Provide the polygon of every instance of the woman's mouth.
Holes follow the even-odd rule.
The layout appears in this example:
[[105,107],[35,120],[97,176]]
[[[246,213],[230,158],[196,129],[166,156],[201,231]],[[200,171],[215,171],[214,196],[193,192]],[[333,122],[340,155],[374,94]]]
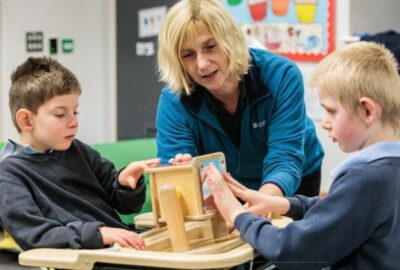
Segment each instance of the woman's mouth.
[[214,76],[218,71],[219,70],[216,70],[212,72],[207,74],[208,75],[204,75],[202,77],[201,75],[202,79],[208,79]]

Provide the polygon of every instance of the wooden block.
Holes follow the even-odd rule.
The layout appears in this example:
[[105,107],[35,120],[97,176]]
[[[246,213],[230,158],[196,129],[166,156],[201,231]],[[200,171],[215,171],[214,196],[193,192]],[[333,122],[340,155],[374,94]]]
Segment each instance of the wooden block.
[[189,250],[189,243],[186,232],[185,228],[183,215],[181,205],[177,197],[176,190],[174,186],[170,184],[164,184],[160,189],[160,201],[164,207],[163,208],[164,213],[167,221],[167,226],[169,234],[171,240],[172,248],[174,252],[180,252]]

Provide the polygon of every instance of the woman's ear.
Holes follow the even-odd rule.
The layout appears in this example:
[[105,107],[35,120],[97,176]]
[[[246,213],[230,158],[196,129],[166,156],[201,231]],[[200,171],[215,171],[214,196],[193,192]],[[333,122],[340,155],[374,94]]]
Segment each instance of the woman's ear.
[[382,109],[379,103],[378,103],[372,99],[367,97],[361,97],[359,101],[361,113],[361,116],[364,120],[366,124],[370,124],[377,120],[381,118],[382,113]]
[[25,132],[31,132],[33,128],[32,120],[32,116],[33,116],[32,112],[26,109],[19,109],[16,114],[16,122],[20,129]]

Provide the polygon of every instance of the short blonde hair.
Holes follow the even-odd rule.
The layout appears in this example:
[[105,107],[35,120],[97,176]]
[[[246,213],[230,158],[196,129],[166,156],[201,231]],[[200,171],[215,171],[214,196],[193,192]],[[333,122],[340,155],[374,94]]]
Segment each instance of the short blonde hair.
[[359,101],[361,97],[368,97],[379,103],[382,108],[382,122],[389,124],[398,130],[400,126],[400,77],[397,71],[397,63],[392,53],[381,45],[371,42],[357,42],[345,46],[326,57],[319,63],[311,75],[310,80],[310,85],[330,95],[347,109],[351,112],[356,113],[359,107]]
[[239,26],[225,8],[220,0],[181,0],[170,8],[159,35],[158,42],[158,68],[160,75],[160,80],[170,85],[171,90],[180,94],[185,93],[189,96],[193,90],[194,83],[193,82],[183,68],[180,52],[183,42],[187,40],[193,40],[196,34],[195,29],[197,24],[204,23],[218,44],[226,54],[229,60],[229,71],[239,78],[243,75],[247,73],[250,56],[246,43],[244,35]]

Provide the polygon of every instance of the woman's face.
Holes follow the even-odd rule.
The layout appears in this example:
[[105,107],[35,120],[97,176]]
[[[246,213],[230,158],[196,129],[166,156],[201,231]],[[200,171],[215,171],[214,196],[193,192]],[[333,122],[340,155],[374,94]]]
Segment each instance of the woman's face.
[[191,40],[187,40],[183,42],[180,54],[183,64],[184,69],[190,77],[194,81],[208,90],[212,94],[221,94],[224,92],[230,92],[237,81],[234,76],[228,72],[229,61],[227,56],[203,23],[199,22],[196,26],[196,32],[197,34],[195,38]]

